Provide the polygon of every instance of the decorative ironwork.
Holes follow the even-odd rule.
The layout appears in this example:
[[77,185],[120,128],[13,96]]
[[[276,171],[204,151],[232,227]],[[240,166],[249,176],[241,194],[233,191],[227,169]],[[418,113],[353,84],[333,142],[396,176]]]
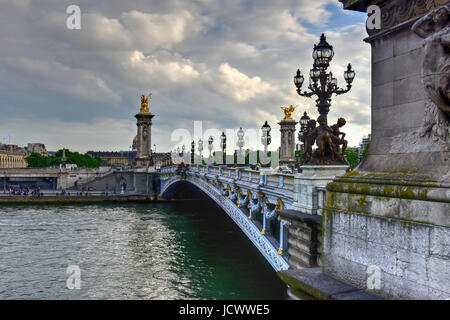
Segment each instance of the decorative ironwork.
[[[346,124],[345,119],[340,118],[337,124],[330,127],[328,126],[327,117],[331,103],[332,94],[339,95],[350,91],[356,72],[352,69],[351,64],[348,64],[347,69],[344,73],[344,78],[347,84],[345,89],[338,87],[337,80],[332,73],[327,71],[330,63],[334,55],[333,47],[327,42],[324,34],[322,33],[319,44],[314,45],[312,56],[314,60],[313,67],[310,71],[310,79],[308,87],[309,91],[302,91],[301,87],[303,86],[304,78],[299,69],[294,77],[294,83],[297,89],[297,93],[302,96],[310,98],[317,95],[316,104],[320,115],[317,121],[320,125],[316,128],[316,121],[310,119],[304,114],[301,125],[301,137],[304,142],[305,156],[303,160],[303,164],[339,164],[346,163],[344,156],[347,142],[344,138],[346,133],[340,132],[339,128]],[[318,149],[313,152],[312,147],[316,143]]]
[[347,69],[344,73],[344,78],[347,83],[347,88],[343,89],[338,87],[336,78],[334,78],[332,72],[326,72],[334,55],[333,47],[329,45],[324,34],[322,33],[319,44],[314,46],[313,52],[312,56],[314,60],[313,67],[310,71],[310,82],[308,86],[309,91],[302,91],[301,88],[304,82],[304,78],[299,69],[294,77],[294,83],[297,89],[297,93],[302,96],[310,98],[315,94],[317,97],[316,102],[319,113],[326,118],[331,104],[331,99],[333,94],[339,95],[347,92],[351,90],[353,80],[355,76],[355,72],[352,68],[350,63],[348,64]]

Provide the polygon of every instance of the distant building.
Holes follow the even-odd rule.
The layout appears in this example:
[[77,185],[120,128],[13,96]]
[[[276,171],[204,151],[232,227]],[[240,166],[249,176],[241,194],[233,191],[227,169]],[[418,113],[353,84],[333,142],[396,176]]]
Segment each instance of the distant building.
[[[115,152],[93,151],[88,151],[87,154],[93,157],[100,157],[102,161],[101,166],[105,166],[118,167],[127,165],[131,166],[135,165],[135,162],[137,151],[121,151]],[[152,153],[152,157],[155,165],[158,167],[164,165],[165,161],[169,160],[171,156],[170,153]]]
[[27,163],[25,160],[26,156],[28,155],[26,150],[16,145],[6,144],[0,144],[0,168],[27,168]]
[[170,152],[168,153],[152,153],[153,162],[155,167],[159,168],[165,165],[168,165],[170,161],[171,157],[171,153]]
[[347,150],[357,153],[359,156],[359,152],[360,148],[358,147],[347,147],[346,151]]
[[368,134],[368,137],[363,138],[361,143],[360,144],[359,150],[358,154],[360,159],[362,158],[362,154],[365,149],[367,146],[371,141],[371,134]]
[[102,161],[101,166],[105,166],[118,167],[126,165],[131,165],[134,161],[136,157],[136,151],[120,151],[116,152],[114,151],[110,152],[98,151],[88,151],[87,154],[93,157],[100,157]]
[[29,153],[37,153],[43,156],[48,156],[48,153],[46,149],[44,144],[38,143],[28,143],[28,144],[24,149]]

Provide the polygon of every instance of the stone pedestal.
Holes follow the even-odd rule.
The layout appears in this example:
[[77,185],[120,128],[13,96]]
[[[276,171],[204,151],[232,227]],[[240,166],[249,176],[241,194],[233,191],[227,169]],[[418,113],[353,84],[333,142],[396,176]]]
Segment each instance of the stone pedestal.
[[[446,89],[439,86],[447,83],[449,76],[449,54],[444,41],[450,34],[449,4],[447,0],[408,1],[402,0],[381,2],[376,0],[368,1],[341,0],[346,8],[365,12],[369,5],[375,4],[381,7],[381,29],[369,30],[369,37],[364,40],[372,45],[372,141],[366,157],[356,169],[336,179],[327,186],[327,205],[324,212],[323,269],[327,274],[365,290],[371,290],[384,298],[405,299],[450,299],[450,249],[450,216],[449,115],[443,110],[450,108],[441,98]],[[368,275],[373,273],[375,269],[379,277],[379,286],[369,286]],[[438,16],[437,7],[442,9],[440,18],[433,22]]]
[[136,167],[148,167],[153,164],[151,146],[151,129],[153,114],[140,112],[134,116],[137,118],[137,144]]
[[281,137],[280,150],[280,156],[279,165],[281,166],[285,165],[290,167],[292,169],[296,168],[297,163],[295,157],[295,127],[298,122],[294,120],[283,120],[278,123],[280,126]]
[[299,167],[302,169],[302,173],[296,174],[294,176],[294,196],[293,209],[308,214],[314,215],[317,211],[317,187],[324,187],[337,176],[344,175],[348,167],[347,165],[306,165]]

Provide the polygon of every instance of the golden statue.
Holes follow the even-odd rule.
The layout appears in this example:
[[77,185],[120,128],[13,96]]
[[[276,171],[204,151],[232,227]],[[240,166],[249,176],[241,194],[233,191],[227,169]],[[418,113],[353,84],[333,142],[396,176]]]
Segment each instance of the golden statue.
[[291,116],[297,106],[295,107],[294,108],[291,104],[289,107],[285,108],[286,107],[281,107],[281,109],[283,109],[285,116],[283,120],[294,120]]
[[151,94],[149,94],[146,98],[146,96],[142,94],[141,97],[141,105],[140,112],[143,113],[149,113],[149,98],[151,101]]

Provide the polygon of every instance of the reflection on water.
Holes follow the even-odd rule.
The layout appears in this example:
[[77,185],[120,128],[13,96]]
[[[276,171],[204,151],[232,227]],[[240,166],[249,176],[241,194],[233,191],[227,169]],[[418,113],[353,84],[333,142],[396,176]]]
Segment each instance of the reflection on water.
[[[286,299],[286,288],[266,261],[226,215],[207,201],[176,203],[137,203],[74,205],[9,206],[0,208],[0,298],[5,299]],[[68,265],[79,265],[81,272],[81,290],[69,290],[66,285]]]

